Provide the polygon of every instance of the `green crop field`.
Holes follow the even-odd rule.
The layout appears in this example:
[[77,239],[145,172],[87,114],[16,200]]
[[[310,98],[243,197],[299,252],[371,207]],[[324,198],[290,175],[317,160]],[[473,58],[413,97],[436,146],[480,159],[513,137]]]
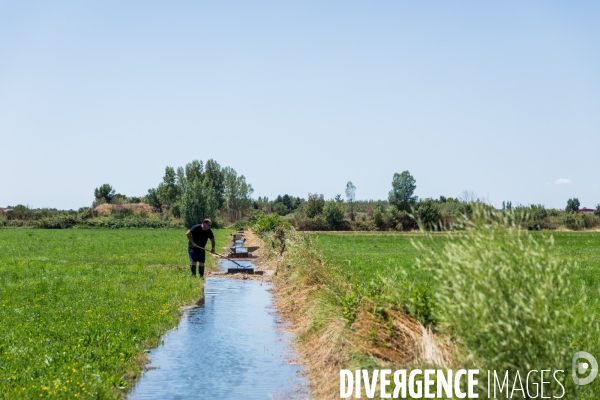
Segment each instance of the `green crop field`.
[[[0,398],[118,398],[140,371],[140,355],[144,350],[157,345],[163,332],[177,325],[181,305],[193,303],[202,293],[202,281],[190,277],[185,230],[89,230],[85,229],[54,230],[0,229]],[[229,230],[215,230],[218,249],[228,245]],[[208,256],[209,267],[213,260]]]
[[[398,277],[398,270],[403,271],[403,279],[428,286],[432,291],[432,280],[427,273],[416,266],[416,260],[420,252],[410,242],[423,240],[423,235],[410,233],[352,233],[316,233],[311,235],[315,243],[330,264],[341,266],[346,280],[357,285],[366,285],[377,275]],[[554,236],[555,244],[550,250],[562,261],[574,261],[577,265],[571,276],[571,284],[592,299],[600,294],[600,232],[531,232],[534,238],[540,239]],[[429,247],[439,250],[445,245],[447,234],[434,234],[432,242],[427,241]]]
[[[460,348],[455,357],[464,362],[474,362],[483,370],[532,370],[540,366],[560,370],[564,388],[554,387],[556,393],[566,390],[570,398],[597,398],[597,387],[573,385],[570,375],[572,355],[578,350],[600,355],[600,343],[597,334],[600,329],[597,317],[600,313],[600,232],[519,232],[502,228],[493,229],[493,224],[472,232],[421,234],[381,233],[375,234],[349,233],[321,233],[309,235],[327,263],[327,269],[342,290],[332,297],[351,328],[359,305],[365,299],[372,300],[377,307],[372,310],[385,318],[385,309],[401,309],[427,325],[449,332]],[[418,250],[411,241],[423,245]],[[550,245],[550,235],[555,242]]]

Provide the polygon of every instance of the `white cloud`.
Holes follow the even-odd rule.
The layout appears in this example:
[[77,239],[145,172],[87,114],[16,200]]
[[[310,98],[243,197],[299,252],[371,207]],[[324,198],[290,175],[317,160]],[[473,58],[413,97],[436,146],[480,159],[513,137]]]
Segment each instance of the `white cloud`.
[[573,181],[569,179],[561,178],[560,178],[555,181],[556,186],[557,185],[566,184],[572,183]]

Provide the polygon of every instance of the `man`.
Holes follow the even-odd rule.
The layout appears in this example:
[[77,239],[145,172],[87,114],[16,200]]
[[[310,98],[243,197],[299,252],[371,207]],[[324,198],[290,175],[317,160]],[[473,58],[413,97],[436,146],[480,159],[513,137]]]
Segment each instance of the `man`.
[[204,274],[205,250],[197,247],[205,247],[208,240],[210,238],[212,246],[211,253],[215,253],[215,241],[213,232],[211,231],[212,221],[207,218],[200,224],[195,225],[188,230],[186,234],[189,241],[188,246],[188,252],[191,264],[191,272],[193,276],[196,276],[196,262],[199,262],[199,266],[198,271],[201,278],[203,278]]

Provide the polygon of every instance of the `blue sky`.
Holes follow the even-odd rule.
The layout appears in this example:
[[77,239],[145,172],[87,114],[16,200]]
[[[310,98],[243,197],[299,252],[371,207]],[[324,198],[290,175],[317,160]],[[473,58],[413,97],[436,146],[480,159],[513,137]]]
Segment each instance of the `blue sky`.
[[141,196],[161,181],[165,166],[179,167],[195,159],[206,160],[212,158],[246,176],[258,196],[324,194],[327,199],[344,192],[346,182],[353,181],[358,199],[386,199],[394,173],[409,170],[416,180],[418,197],[458,196],[467,189],[499,207],[503,200],[565,208],[567,199],[578,196],[582,206],[595,207],[600,201],[600,39],[600,3],[596,2],[405,2],[392,1],[216,2],[197,1],[95,2],[28,2],[0,1],[0,206],[26,204],[35,207],[78,208],[92,203],[94,188],[109,182],[119,193]]

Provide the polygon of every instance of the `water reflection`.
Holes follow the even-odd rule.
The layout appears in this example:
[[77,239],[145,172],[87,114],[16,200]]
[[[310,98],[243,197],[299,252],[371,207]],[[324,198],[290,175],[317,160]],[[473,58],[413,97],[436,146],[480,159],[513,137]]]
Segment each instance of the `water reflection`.
[[278,319],[273,308],[269,284],[257,281],[208,278],[205,287],[204,304],[186,311],[178,328],[170,332],[166,337],[163,345],[152,351],[150,368],[130,394],[129,399],[232,399],[307,398],[307,381],[302,372],[302,367],[290,364],[286,361],[294,357],[289,348],[289,336],[277,329]]

